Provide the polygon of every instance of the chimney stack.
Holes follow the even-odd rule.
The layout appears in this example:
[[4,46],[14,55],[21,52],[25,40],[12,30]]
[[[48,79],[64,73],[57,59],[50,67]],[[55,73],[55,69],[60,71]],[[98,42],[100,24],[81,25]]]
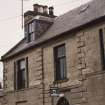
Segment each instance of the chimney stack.
[[43,6],[43,12],[44,14],[48,14],[48,6]]
[[50,16],[54,16],[54,11],[52,10],[54,10],[53,6],[51,7],[49,7],[49,14]]

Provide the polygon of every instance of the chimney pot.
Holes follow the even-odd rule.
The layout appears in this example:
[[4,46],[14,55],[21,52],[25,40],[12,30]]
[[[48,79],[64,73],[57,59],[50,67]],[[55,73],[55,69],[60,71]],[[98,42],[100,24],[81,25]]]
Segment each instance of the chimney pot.
[[54,16],[54,14],[53,10],[54,10],[53,6],[51,7],[49,7],[49,14],[50,16]]
[[38,13],[43,13],[43,6],[40,5],[38,9]]
[[[54,17],[54,11],[52,10],[54,10],[53,6],[52,6],[48,8],[48,6],[44,5],[35,4],[33,5],[34,11],[35,16],[36,15],[41,14],[39,15],[44,15]],[[49,9],[49,10],[48,11],[48,9]]]
[[35,13],[39,13],[38,12],[39,5],[38,4],[34,4],[33,7]]
[[43,6],[43,12],[44,14],[48,14],[48,6]]

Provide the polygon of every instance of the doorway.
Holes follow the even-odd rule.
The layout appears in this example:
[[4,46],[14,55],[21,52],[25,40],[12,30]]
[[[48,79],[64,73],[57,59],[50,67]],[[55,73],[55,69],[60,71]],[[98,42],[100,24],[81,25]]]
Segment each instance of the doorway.
[[70,105],[68,100],[64,97],[63,97],[59,99],[57,103],[57,105]]

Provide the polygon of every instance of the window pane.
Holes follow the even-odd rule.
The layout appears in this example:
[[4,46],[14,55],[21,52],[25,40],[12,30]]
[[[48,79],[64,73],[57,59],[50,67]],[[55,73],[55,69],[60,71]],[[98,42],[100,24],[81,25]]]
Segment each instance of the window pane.
[[26,74],[26,68],[25,59],[21,60],[18,61],[19,66],[18,64],[19,68],[18,66],[17,77],[17,89],[20,89],[25,88]]
[[56,76],[56,80],[61,80],[66,78],[66,62],[65,49],[65,45],[61,45],[63,46],[56,47],[54,50],[55,57],[55,61],[56,71],[55,70],[56,75],[54,76]]
[[20,70],[25,69],[25,60],[21,60],[20,63]]
[[66,74],[65,72],[66,70],[66,65],[65,58],[61,59],[60,60],[60,65],[59,63],[60,68],[59,66],[60,70],[60,75],[61,79],[64,79]]
[[32,26],[33,25],[29,24],[29,33],[33,32],[32,31]]
[[22,86],[24,89],[25,86],[26,74],[24,69],[21,73],[22,75]]
[[33,41],[34,39],[34,33],[31,33],[30,36],[30,41]]
[[57,51],[58,49],[57,53],[57,57],[60,57],[65,56],[65,47],[63,46],[59,47],[58,47]]
[[23,71],[18,71],[18,89],[21,89],[25,87],[25,70]]
[[32,22],[32,32],[34,32],[34,22]]
[[25,28],[25,36],[27,36],[28,32],[28,25],[26,25]]
[[25,81],[26,79],[26,74],[24,69],[22,72],[22,80]]
[[35,31],[34,33],[35,29],[35,21],[30,22],[32,23],[27,24],[28,26],[28,33],[26,35],[28,36],[27,39],[28,37],[27,41],[30,42],[34,40],[35,38],[34,39],[35,35],[34,37]]
[[58,59],[56,62],[56,80],[60,80],[61,78],[61,77],[60,74],[61,76],[60,71],[60,65],[59,67],[60,63]]
[[34,22],[33,22],[29,24],[29,33],[35,32],[34,31]]
[[100,45],[101,58],[102,68],[105,69],[105,55],[104,46],[105,48],[104,43],[104,36],[102,28],[101,30],[100,28],[99,33]]

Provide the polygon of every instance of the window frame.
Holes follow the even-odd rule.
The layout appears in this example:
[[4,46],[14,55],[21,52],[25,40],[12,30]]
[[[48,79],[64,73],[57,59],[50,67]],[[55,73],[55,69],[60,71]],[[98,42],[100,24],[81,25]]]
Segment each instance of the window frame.
[[[29,85],[28,80],[29,82],[28,75],[28,57],[24,58],[18,60],[14,62],[14,90],[19,90],[23,89],[28,88]],[[19,71],[22,71],[20,69],[20,65],[19,64],[23,59],[25,63],[25,68],[24,69],[25,75],[24,73],[25,77],[24,84],[26,85],[22,86],[19,86],[19,83],[18,85],[19,81],[18,77],[19,73],[18,75]],[[23,69],[22,70],[23,72]]]
[[22,59],[17,62],[18,63],[18,67],[17,70],[18,68],[17,73],[17,88],[20,89],[26,88],[25,87],[25,83],[26,79],[25,81],[26,77],[27,76],[24,77],[23,75],[26,75],[25,71],[26,73],[26,67],[25,67],[21,69],[21,64],[23,61],[25,66],[25,59]]
[[[27,35],[25,35],[27,38],[27,42],[32,42],[35,38],[35,21],[33,20],[25,25],[25,34]],[[31,27],[31,32],[30,29],[30,25]],[[32,24],[33,24],[33,25],[32,26]],[[33,28],[32,29],[32,27],[33,27]]]
[[[33,39],[34,41],[34,36],[35,26],[34,28],[35,24],[34,23],[36,22],[33,21],[29,23],[28,26],[28,33],[29,41],[30,43]],[[30,29],[30,27],[31,27],[31,28]],[[31,30],[31,31],[30,32],[30,30]]]
[[[59,45],[55,47],[54,48],[53,53],[54,51],[54,81],[57,82],[62,82],[66,80],[68,80],[67,77],[67,69],[66,56],[66,51],[65,44],[60,44],[62,45]],[[61,70],[59,69],[60,65],[59,63],[59,67],[55,66],[58,65],[57,61],[58,63],[61,59],[65,60],[65,64],[64,67],[65,67],[63,71],[63,79],[61,76]],[[64,54],[65,53],[63,56],[57,57],[57,52],[58,48],[61,48],[59,47],[64,47],[65,52],[64,50]],[[57,69],[59,73],[60,71],[59,77],[57,77]]]
[[103,28],[100,28],[99,31],[99,36],[100,48],[101,60],[102,68],[104,71],[105,67],[105,47],[104,42],[105,44],[104,37],[104,32]]

